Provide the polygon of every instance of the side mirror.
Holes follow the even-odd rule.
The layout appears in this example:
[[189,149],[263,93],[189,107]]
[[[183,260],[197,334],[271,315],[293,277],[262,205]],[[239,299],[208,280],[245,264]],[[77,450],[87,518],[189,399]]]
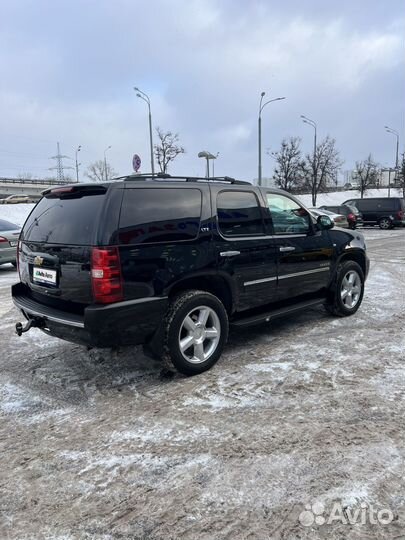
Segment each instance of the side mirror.
[[320,230],[325,230],[330,229],[334,227],[334,222],[329,216],[325,215],[319,215],[317,219],[317,223]]

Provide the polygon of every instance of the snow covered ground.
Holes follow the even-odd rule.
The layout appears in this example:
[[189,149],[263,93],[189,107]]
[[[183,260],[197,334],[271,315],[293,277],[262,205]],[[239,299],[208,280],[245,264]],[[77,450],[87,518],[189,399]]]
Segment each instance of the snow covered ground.
[[[13,333],[13,324],[21,318],[12,305],[9,286],[17,278],[13,267],[0,266],[0,538],[15,539],[36,538],[109,540],[121,538],[153,540],[292,539],[401,539],[405,529],[405,373],[404,368],[405,278],[405,229],[386,230],[364,229],[372,264],[364,301],[356,316],[336,319],[319,309],[260,327],[232,332],[223,359],[210,371],[194,378],[163,378],[159,364],[149,361],[138,348],[113,352],[87,349],[53,339],[34,329],[20,338]],[[322,502],[328,513],[336,501],[351,513],[372,507],[391,510],[394,519],[386,525],[359,522],[304,525],[299,519],[307,504]]]

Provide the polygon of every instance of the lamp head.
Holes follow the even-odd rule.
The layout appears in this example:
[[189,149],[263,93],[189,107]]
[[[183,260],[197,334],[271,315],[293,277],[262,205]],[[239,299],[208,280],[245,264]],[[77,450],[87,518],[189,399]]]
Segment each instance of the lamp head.
[[265,92],[263,90],[261,93],[261,97],[264,97],[265,96]]

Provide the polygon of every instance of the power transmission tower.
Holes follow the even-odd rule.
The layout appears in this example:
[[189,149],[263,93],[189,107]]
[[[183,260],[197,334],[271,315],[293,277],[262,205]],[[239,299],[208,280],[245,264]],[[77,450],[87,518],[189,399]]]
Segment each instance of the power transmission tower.
[[58,141],[57,143],[57,155],[51,157],[50,159],[52,159],[56,160],[56,166],[48,169],[51,170],[56,170],[57,172],[57,181],[63,183],[65,180],[64,174],[64,170],[71,169],[73,169],[73,167],[63,165],[63,163],[62,159],[72,159],[65,155],[61,155],[60,150],[60,145]]

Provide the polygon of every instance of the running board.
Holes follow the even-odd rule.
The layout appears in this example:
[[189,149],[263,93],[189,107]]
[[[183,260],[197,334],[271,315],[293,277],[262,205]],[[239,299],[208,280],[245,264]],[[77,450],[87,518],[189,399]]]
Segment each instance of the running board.
[[271,320],[285,316],[311,308],[325,303],[325,297],[304,301],[294,304],[258,314],[247,316],[230,322],[231,326],[238,327],[252,326],[258,324],[265,322],[270,322]]

